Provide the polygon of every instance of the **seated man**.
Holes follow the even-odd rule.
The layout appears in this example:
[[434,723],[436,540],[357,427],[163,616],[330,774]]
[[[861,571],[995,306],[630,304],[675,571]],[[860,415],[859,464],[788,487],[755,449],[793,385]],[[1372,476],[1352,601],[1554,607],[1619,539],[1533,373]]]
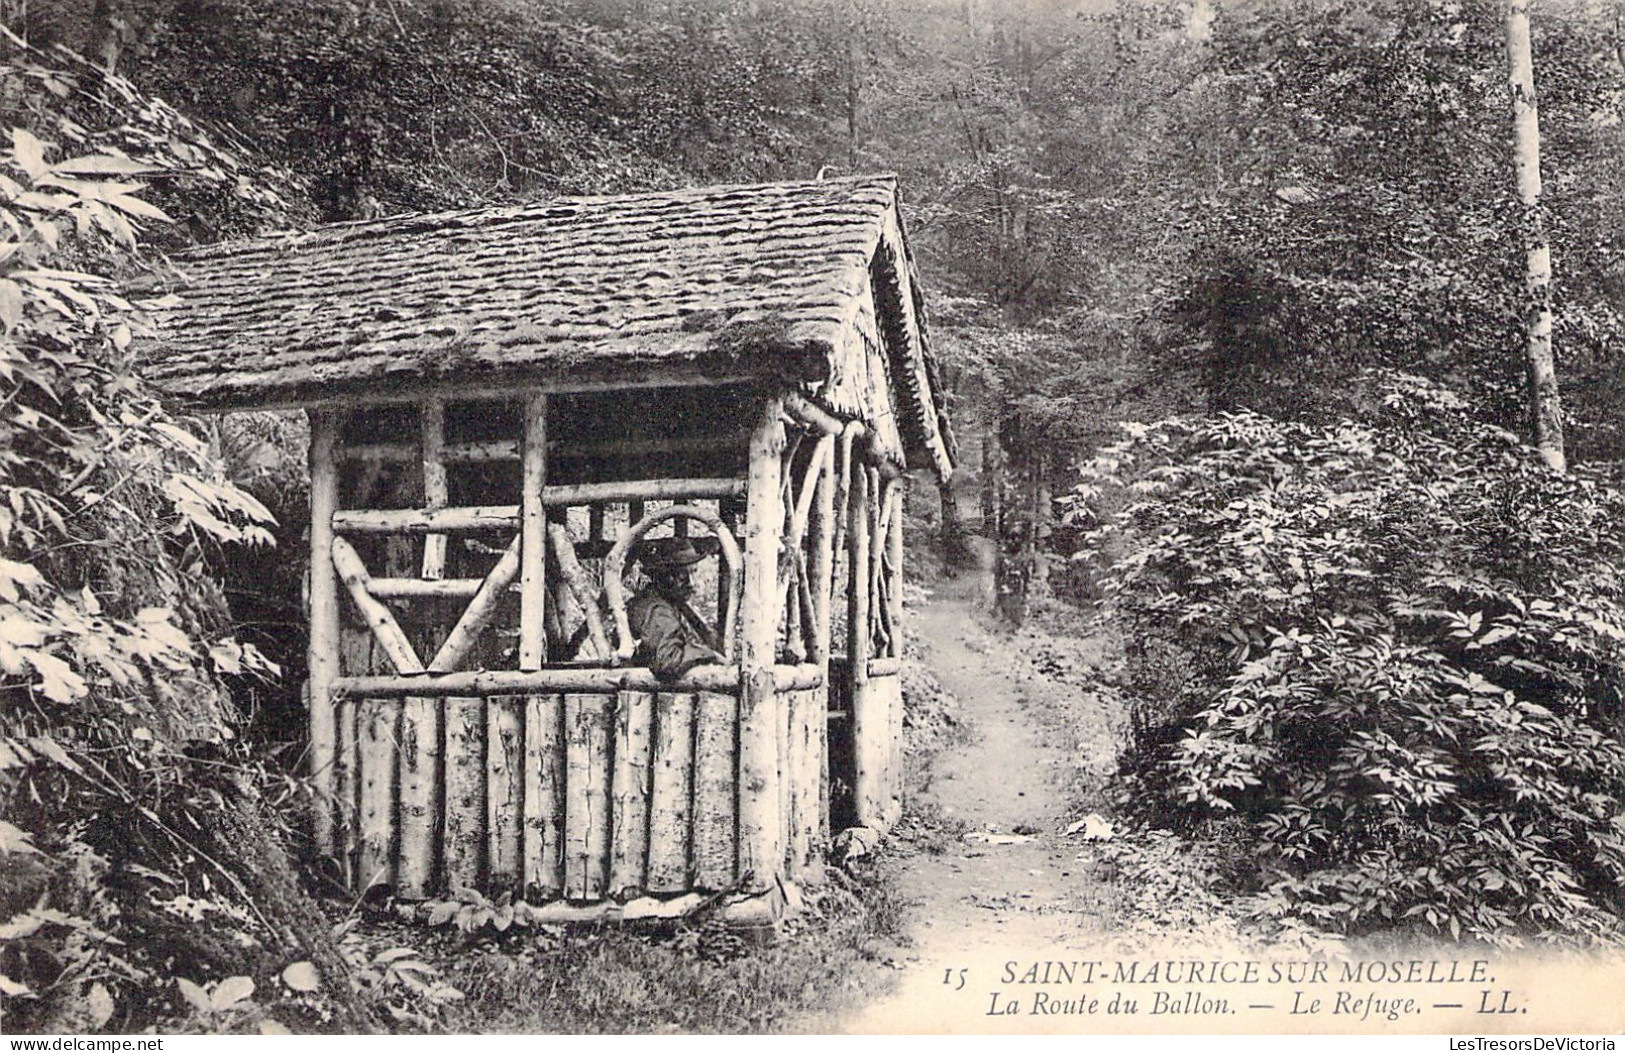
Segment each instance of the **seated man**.
[[633,658],[634,664],[649,667],[659,680],[674,680],[698,665],[725,662],[718,650],[715,635],[688,603],[694,592],[690,568],[703,558],[686,536],[652,539],[641,546],[639,561],[649,581],[628,603],[627,614],[632,635],[638,642]]

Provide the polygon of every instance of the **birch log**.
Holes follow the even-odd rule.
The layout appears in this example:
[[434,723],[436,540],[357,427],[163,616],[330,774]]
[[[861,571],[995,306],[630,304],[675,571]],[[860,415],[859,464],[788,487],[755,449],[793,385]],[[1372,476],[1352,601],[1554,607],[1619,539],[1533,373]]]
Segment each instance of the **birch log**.
[[810,857],[812,843],[813,813],[816,808],[816,786],[809,777],[814,751],[808,737],[811,720],[809,710],[813,702],[812,692],[796,691],[788,694],[787,704],[788,728],[788,767],[786,779],[790,786],[790,803],[788,827],[789,838],[787,860],[792,876],[802,874]]
[[413,647],[390,610],[369,593],[370,577],[356,550],[344,538],[333,538],[331,542],[331,561],[350,594],[353,603],[361,614],[380,647],[398,673],[417,673],[423,671],[423,666]]
[[481,697],[451,697],[445,702],[445,786],[443,819],[445,875],[449,887],[477,888],[485,872],[486,845],[486,706]]
[[359,754],[358,747],[358,700],[343,697],[337,704],[338,741],[337,762],[338,771],[336,808],[339,833],[339,857],[346,882],[354,887],[361,879],[357,873],[358,797]]
[[785,447],[781,400],[771,399],[764,404],[750,442],[741,638],[740,777],[740,870],[752,876],[751,891],[772,889],[782,861],[782,820],[778,788],[779,722],[772,670],[779,617],[776,586],[780,539],[785,517],[780,483],[781,455]]
[[828,711],[832,692],[828,678],[832,634],[836,471],[836,449],[833,444],[826,452],[818,481],[818,488],[809,518],[810,580],[812,595],[814,631],[810,659],[811,663],[825,672],[825,683],[813,691],[815,708],[813,729],[816,767],[812,774],[816,787],[814,845],[827,844],[829,817]]
[[583,613],[589,636],[600,657],[606,657],[612,653],[597,604],[597,591],[576,557],[573,539],[566,526],[552,522],[548,527],[548,535],[560,573],[570,589]]
[[652,733],[654,696],[643,692],[621,692],[616,699],[615,725],[611,856],[610,895],[626,899],[646,886],[649,839],[649,819]]
[[777,741],[778,757],[776,769],[776,780],[779,802],[778,844],[781,851],[779,862],[785,875],[793,874],[796,869],[793,847],[793,832],[795,808],[795,758],[793,752],[793,722],[797,691],[777,692],[772,709],[777,721]]
[[[902,657],[904,536],[903,531],[904,499],[903,482],[894,480],[889,486],[890,504],[889,528],[887,533],[889,622],[891,627],[890,656],[899,662]],[[899,814],[904,797],[906,749],[904,698],[901,688],[903,682],[898,677],[892,700],[888,757],[889,784],[888,791],[888,805],[892,816]]]
[[[420,436],[424,505],[426,509],[444,508],[449,502],[447,475],[444,460],[444,403],[438,399],[429,399],[420,408]],[[427,534],[425,538],[420,577],[429,580],[437,580],[443,577],[446,563],[447,539],[446,534]]]
[[336,789],[336,723],[332,685],[339,674],[340,619],[337,575],[332,560],[333,516],[337,508],[338,486],[337,461],[340,421],[333,411],[314,410],[309,413],[311,436],[309,449],[310,495],[310,530],[309,639],[307,653],[307,697],[309,709],[310,768],[319,792],[314,834],[318,850],[329,854],[335,849],[332,808]]
[[[557,871],[557,820],[562,809],[559,711],[555,699],[533,694],[513,702],[522,718],[514,729],[504,719],[492,742],[502,739],[502,763],[512,775],[517,799],[501,810],[492,808],[493,830],[510,808],[517,806],[515,877],[521,893],[553,894],[559,889],[561,878]],[[518,541],[520,596],[518,663],[521,671],[539,670],[547,659],[547,629],[549,612],[557,622],[556,604],[550,613],[547,597],[546,509],[543,500],[547,471],[547,396],[534,393],[525,400],[520,451],[520,521]],[[503,836],[492,836],[493,850],[500,852],[499,867],[508,866],[507,841]],[[511,756],[507,749],[510,737],[517,747],[518,758]]]
[[599,900],[605,895],[608,876],[610,818],[609,814],[610,788],[611,698],[603,695],[570,694],[566,696],[567,770],[565,893],[570,899]]
[[519,889],[522,870],[521,852],[524,736],[522,701],[514,696],[494,696],[486,698],[486,787],[487,885],[491,892]]
[[889,654],[893,657],[901,657],[902,651],[904,540],[903,527],[904,492],[902,483],[894,481],[888,488],[890,511],[888,519],[889,525],[886,537],[887,557],[887,591],[888,619],[891,629]]
[[440,702],[422,697],[408,697],[402,702],[399,737],[400,850],[397,866],[396,889],[404,898],[426,897],[433,888],[440,813],[441,756],[440,743]]
[[551,898],[563,889],[563,849],[565,813],[566,747],[563,725],[564,709],[563,695],[529,695],[526,701],[523,820],[523,883],[528,894],[541,898]]
[[716,891],[732,888],[737,875],[737,785],[738,695],[708,692],[698,695],[694,741],[693,844],[694,884],[697,889]]
[[817,478],[817,490],[809,514],[809,542],[810,558],[809,575],[813,601],[814,640],[810,658],[813,665],[827,667],[831,633],[831,601],[833,568],[834,500],[835,480],[834,466],[835,450],[832,444],[825,449]]
[[862,465],[854,464],[848,503],[848,645],[855,772],[854,800],[858,825],[875,825],[874,805],[878,798],[876,783],[878,776],[871,743],[877,733],[868,691],[868,659],[870,647],[871,552],[870,474]]
[[357,876],[357,888],[360,892],[377,884],[394,884],[397,753],[399,710],[394,700],[370,699],[357,704],[359,778]]
[[519,666],[522,670],[538,670],[546,660],[545,612],[546,602],[546,512],[542,496],[546,483],[547,399],[546,395],[533,395],[526,401],[521,469],[520,514],[520,534],[518,540],[520,593]]
[[689,849],[692,812],[692,792],[695,695],[685,693],[661,692],[655,696],[654,744],[649,822],[648,888],[651,892],[662,893],[685,891],[690,887]]

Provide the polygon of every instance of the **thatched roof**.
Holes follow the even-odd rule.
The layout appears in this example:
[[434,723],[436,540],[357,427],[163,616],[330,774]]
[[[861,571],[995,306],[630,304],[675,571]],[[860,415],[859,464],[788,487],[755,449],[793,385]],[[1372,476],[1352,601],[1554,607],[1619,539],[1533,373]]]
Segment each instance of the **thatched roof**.
[[937,412],[918,296],[910,289],[892,176],[872,176],[824,181],[713,187],[631,195],[557,199],[539,204],[388,218],[209,247],[177,261],[189,284],[179,290],[183,303],[161,319],[163,338],[147,372],[170,395],[196,406],[221,409],[312,404],[455,386],[607,382],[658,383],[667,378],[775,376],[814,382],[827,377],[856,303],[879,280],[875,298],[890,346],[912,462],[945,465],[948,456]]

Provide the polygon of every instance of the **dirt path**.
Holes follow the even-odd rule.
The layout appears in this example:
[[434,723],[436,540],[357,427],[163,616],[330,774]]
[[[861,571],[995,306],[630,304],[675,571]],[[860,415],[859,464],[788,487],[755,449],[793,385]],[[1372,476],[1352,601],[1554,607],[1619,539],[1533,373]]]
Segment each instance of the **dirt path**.
[[[891,861],[899,888],[911,905],[905,944],[897,953],[904,972],[893,993],[852,1017],[831,1022],[835,1029],[862,1033],[912,1031],[955,1033],[1010,1030],[1008,1024],[987,1014],[991,995],[986,980],[1001,973],[1007,961],[1073,957],[1101,935],[1078,874],[1079,841],[1066,836],[1068,787],[1078,761],[1077,736],[1058,726],[1053,710],[1044,719],[1012,668],[1013,641],[992,636],[979,622],[991,581],[985,570],[943,583],[929,603],[912,612],[914,624],[931,651],[929,663],[945,687],[959,699],[961,717],[971,726],[968,741],[937,756],[927,788],[910,806],[962,821],[970,832],[937,855],[918,850]],[[965,987],[957,986],[960,968],[970,969]]]

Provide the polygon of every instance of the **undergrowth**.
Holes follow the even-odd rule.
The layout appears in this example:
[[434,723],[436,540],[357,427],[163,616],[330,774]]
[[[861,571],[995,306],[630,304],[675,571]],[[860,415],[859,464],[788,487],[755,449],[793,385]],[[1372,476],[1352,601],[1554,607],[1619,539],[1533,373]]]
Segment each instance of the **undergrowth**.
[[900,924],[900,904],[889,882],[866,868],[860,879],[832,869],[826,882],[805,892],[805,905],[776,945],[757,947],[719,921],[690,921],[644,930],[623,926],[553,926],[466,938],[442,933],[425,953],[464,997],[445,1013],[441,1026],[447,1032],[548,1033],[753,1033],[781,1031],[799,1019],[835,1012],[871,997],[864,978]]
[[1625,936],[1625,748],[1619,739],[1625,684],[1625,582],[1618,528],[1625,496],[1597,479],[1552,473],[1510,436],[1469,418],[1459,400],[1412,377],[1374,376],[1381,412],[1323,425],[1292,423],[1248,413],[1141,426],[1122,444],[1102,451],[1075,497],[1080,516],[1103,494],[1131,495],[1085,539],[1083,554],[1100,562],[1109,544],[1125,554],[1109,567],[1110,606],[1131,646],[1126,681],[1135,716],[1125,802],[1146,823],[1241,845],[1245,859],[1217,883],[1268,918],[1350,935],[1405,931],[1513,945],[1526,941],[1609,942]]

